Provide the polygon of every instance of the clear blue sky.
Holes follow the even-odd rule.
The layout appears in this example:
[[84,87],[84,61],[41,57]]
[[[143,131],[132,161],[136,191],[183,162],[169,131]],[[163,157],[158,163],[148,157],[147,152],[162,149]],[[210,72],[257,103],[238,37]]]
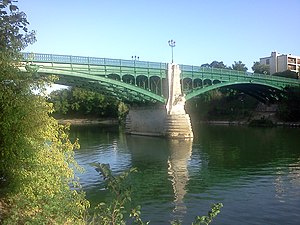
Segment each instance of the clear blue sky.
[[172,0],[84,0],[20,0],[17,4],[21,11],[25,12],[30,23],[29,28],[37,31],[37,42],[24,50],[30,52],[61,54],[128,59],[133,55],[139,56],[140,60],[162,62],[171,62],[171,49],[168,45],[168,40],[173,39],[177,42],[174,51],[174,62],[181,64],[200,65],[206,63],[210,63],[214,60],[221,61],[230,66],[236,61],[241,60],[247,67],[250,72],[254,61],[259,61],[260,57],[269,56],[273,50],[285,54],[300,55],[300,0],[254,0],[250,1],[240,0]]

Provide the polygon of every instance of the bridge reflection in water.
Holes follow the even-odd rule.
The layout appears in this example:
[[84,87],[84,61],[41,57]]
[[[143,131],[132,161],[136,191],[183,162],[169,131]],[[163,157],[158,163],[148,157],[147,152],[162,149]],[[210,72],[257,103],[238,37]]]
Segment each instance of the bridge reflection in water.
[[172,139],[168,141],[170,153],[170,156],[168,160],[168,174],[170,175],[172,183],[174,194],[174,206],[175,204],[174,212],[176,216],[180,218],[185,214],[187,209],[184,203],[183,199],[186,193],[186,186],[189,179],[188,168],[187,169],[188,164],[188,160],[190,159],[192,152],[192,143],[193,143],[191,139],[181,140],[176,139]]
[[[136,167],[140,173],[134,176],[133,184],[135,189],[142,190],[135,197],[138,203],[143,202],[144,206],[151,205],[155,202],[159,201],[160,207],[164,208],[172,207],[173,215],[170,215],[172,220],[177,219],[179,220],[184,218],[184,216],[187,212],[187,208],[184,201],[184,198],[187,192],[186,186],[187,186],[189,180],[188,165],[192,152],[193,139],[168,139],[153,137],[128,135],[126,138],[127,146],[131,153],[132,167]],[[147,210],[151,210],[154,215],[156,210],[159,214],[159,208],[155,207]],[[167,205],[163,206],[163,202],[167,202]],[[148,214],[143,210],[143,215]],[[149,173],[149,168],[153,173]],[[169,205],[170,201],[174,204]]]

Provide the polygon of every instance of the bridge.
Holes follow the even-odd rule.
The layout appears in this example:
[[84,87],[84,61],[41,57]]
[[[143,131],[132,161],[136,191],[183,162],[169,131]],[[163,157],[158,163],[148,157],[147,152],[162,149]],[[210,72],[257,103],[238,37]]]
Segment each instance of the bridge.
[[[168,67],[167,63],[152,62],[132,60],[115,59],[77,56],[30,53],[23,53],[24,58],[23,63],[26,70],[36,71],[39,75],[57,75],[59,78],[56,83],[69,86],[78,86],[99,91],[104,94],[108,94],[124,100],[132,102],[139,101],[159,102],[165,104],[168,96],[168,83],[167,79]],[[239,90],[254,97],[263,102],[278,98],[279,93],[283,91],[285,87],[300,87],[300,80],[238,71],[226,69],[208,68],[198,66],[186,65],[179,65],[181,71],[180,76],[180,82],[186,101],[206,92],[217,88],[226,87]]]

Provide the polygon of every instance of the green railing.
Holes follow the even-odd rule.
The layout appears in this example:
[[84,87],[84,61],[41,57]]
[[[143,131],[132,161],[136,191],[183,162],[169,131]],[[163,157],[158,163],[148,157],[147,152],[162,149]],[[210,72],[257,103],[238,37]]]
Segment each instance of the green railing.
[[137,67],[141,68],[162,69],[167,69],[167,64],[165,63],[154,62],[144,61],[133,60],[115,59],[108,58],[86,57],[81,56],[61,55],[46,54],[36,53],[23,53],[24,59],[25,60],[31,62],[42,62],[59,63],[70,64],[93,65],[98,65],[126,67]]
[[[300,86],[300,80],[294,79],[268,75],[245,72],[227,69],[210,68],[190,65],[184,65],[180,64],[181,72],[182,70],[181,77],[183,79],[187,78],[194,79],[209,79],[214,80],[214,79],[226,82],[227,81],[257,81],[261,83],[270,84],[280,86]],[[153,62],[132,60],[116,59],[107,58],[87,57],[80,56],[62,55],[47,54],[35,53],[23,53],[24,59],[25,61],[32,62],[48,63],[63,64],[94,65],[109,66],[118,67],[139,68],[163,70],[167,70],[167,63]]]

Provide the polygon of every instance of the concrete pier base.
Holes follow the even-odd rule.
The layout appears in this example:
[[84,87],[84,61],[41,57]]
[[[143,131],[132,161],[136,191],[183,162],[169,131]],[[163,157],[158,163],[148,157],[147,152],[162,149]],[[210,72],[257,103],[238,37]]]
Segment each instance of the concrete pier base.
[[167,115],[165,121],[164,130],[165,128],[164,135],[164,136],[172,138],[178,138],[182,139],[193,138],[193,133],[191,124],[190,120],[190,116],[187,114],[177,114],[173,115]]
[[134,109],[131,109],[128,114],[126,118],[126,133],[136,135],[155,136],[159,136],[177,139],[184,139],[193,138],[192,126],[191,125],[190,118],[188,114],[167,114],[166,109],[164,108],[138,108]]
[[139,135],[152,136],[164,136],[164,132],[165,128],[164,127],[166,116],[166,110],[163,108],[147,108],[141,107],[143,108],[138,108],[130,109],[130,110],[126,118],[126,133],[131,134]]
[[193,138],[193,135],[191,123],[189,115],[186,112],[184,107],[185,105],[185,97],[181,90],[180,77],[181,69],[180,71],[179,65],[173,63],[168,65],[168,72],[167,76],[168,84],[168,99],[167,103],[164,108],[148,109],[131,109],[126,119],[126,132],[130,134],[134,134],[156,136],[164,136],[170,138],[184,139]]

